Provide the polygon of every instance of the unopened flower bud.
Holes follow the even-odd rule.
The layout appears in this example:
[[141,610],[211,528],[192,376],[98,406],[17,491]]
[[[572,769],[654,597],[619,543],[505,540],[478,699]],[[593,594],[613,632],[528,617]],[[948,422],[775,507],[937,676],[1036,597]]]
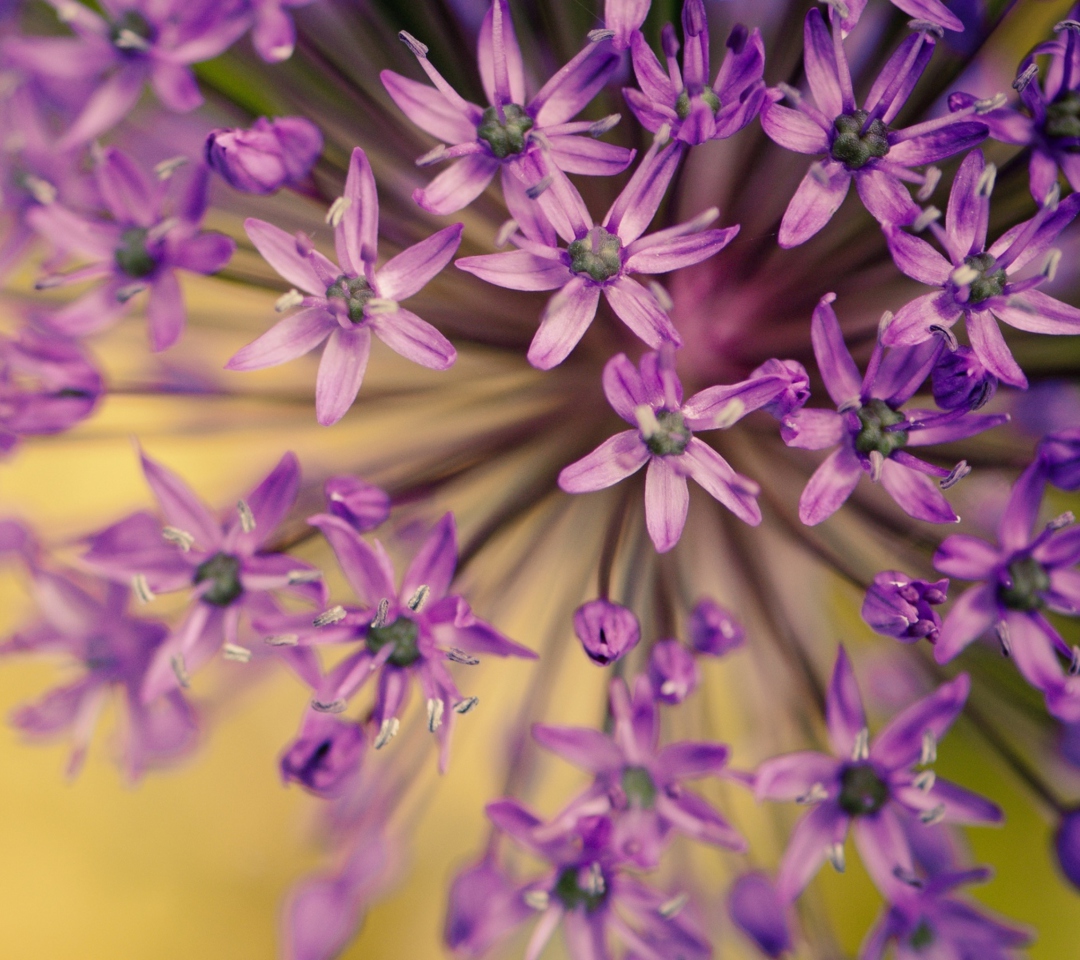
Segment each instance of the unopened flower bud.
[[648,667],[648,675],[658,700],[671,705],[679,704],[695,690],[700,681],[700,675],[696,661],[690,650],[678,641],[673,639],[658,642],[651,652]]
[[998,383],[997,378],[985,368],[976,355],[968,346],[958,346],[955,351],[945,352],[932,371],[932,388],[935,401],[942,409],[950,410],[960,408],[977,409],[985,404],[995,393]]
[[866,595],[861,612],[864,621],[877,633],[912,643],[925,636],[932,643],[936,642],[941,625],[941,617],[931,606],[939,605],[945,601],[949,582],[946,578],[933,583],[922,580],[912,580],[899,571],[882,571],[876,575]]
[[329,512],[343,519],[358,532],[366,532],[379,526],[388,518],[390,510],[390,498],[383,490],[356,478],[347,476],[329,478],[323,486]]
[[793,948],[784,908],[773,884],[764,873],[752,872],[741,876],[733,885],[728,896],[728,911],[736,926],[751,939],[767,957],[778,958]]
[[316,126],[302,117],[283,117],[272,120],[258,118],[251,128],[218,129],[210,132],[205,145],[206,163],[236,189],[253,194],[269,194],[287,184],[294,184],[305,178],[321,153],[323,145],[322,135]]
[[751,373],[749,379],[753,380],[763,377],[780,377],[787,381],[787,385],[778,392],[776,399],[762,408],[779,420],[791,415],[801,409],[810,397],[810,388],[808,375],[803,365],[795,360],[782,360],[773,358],[768,360]]
[[706,598],[698,602],[691,613],[689,627],[691,645],[697,652],[714,656],[721,656],[742,645],[745,640],[745,628],[730,612],[713,601]]
[[343,720],[330,713],[309,712],[299,735],[287,749],[279,761],[283,780],[297,782],[314,794],[325,797],[337,796],[351,776],[359,769],[365,747],[365,739],[362,727],[354,722]]
[[1047,470],[1049,481],[1055,486],[1064,490],[1073,491],[1080,489],[1080,427],[1064,430],[1048,435],[1039,446],[1039,456]]
[[1055,837],[1055,847],[1059,863],[1064,874],[1074,886],[1080,889],[1080,807],[1063,815]]
[[599,665],[606,665],[619,659],[640,642],[640,628],[637,619],[630,609],[603,599],[597,599],[585,603],[576,610],[573,618],[575,632],[589,658]]

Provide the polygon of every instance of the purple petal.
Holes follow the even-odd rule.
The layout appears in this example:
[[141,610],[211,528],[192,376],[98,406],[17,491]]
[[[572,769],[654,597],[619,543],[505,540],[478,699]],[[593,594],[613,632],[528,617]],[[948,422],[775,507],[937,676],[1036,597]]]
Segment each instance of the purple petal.
[[156,60],[151,69],[150,81],[154,91],[161,103],[170,110],[179,113],[189,112],[200,106],[204,101],[195,78],[190,69],[186,65]]
[[101,155],[94,170],[95,180],[105,202],[117,221],[147,227],[154,223],[160,201],[160,185],[150,183],[129,155],[114,148],[107,148]]
[[[477,55],[482,84],[491,105],[511,103],[524,105],[526,100],[524,68],[520,49],[506,0],[494,0],[482,22],[479,34]],[[497,12],[499,21],[499,29],[496,35],[494,23]]]
[[626,276],[622,276],[602,287],[604,294],[613,311],[635,334],[653,349],[657,349],[666,343],[681,345],[682,340],[668,315],[659,305],[653,295],[637,282]]
[[817,233],[827,224],[844,200],[850,187],[851,175],[842,164],[831,160],[824,163],[814,163],[804,177],[788,205],[782,220],[778,238],[779,245],[784,248],[790,248],[800,245]]
[[728,911],[736,926],[753,941],[765,955],[775,960],[786,955],[793,947],[783,904],[779,900],[775,887],[765,874],[758,872],[743,874],[732,886],[728,896]]
[[601,41],[597,43],[588,42],[581,51],[550,78],[527,106],[539,126],[547,127],[566,122],[586,107],[602,89],[613,71],[619,64],[620,58],[614,54],[608,41]]
[[686,477],[680,475],[664,457],[652,457],[646,475],[645,501],[646,527],[657,552],[664,553],[673,548],[679,540],[686,520],[689,500]]
[[594,775],[619,770],[624,766],[624,759],[622,753],[611,738],[596,730],[585,728],[562,727],[537,723],[532,725],[532,736],[542,747],[555,753],[572,764]]
[[562,255],[558,249],[558,235],[539,202],[528,196],[526,178],[529,174],[522,164],[511,163],[502,165],[500,173],[503,197],[512,218],[527,239],[551,248],[551,258],[558,262]]
[[850,819],[833,803],[826,802],[817,806],[798,823],[792,833],[780,864],[777,880],[777,891],[782,901],[791,902],[796,898],[825,861],[828,849],[833,843],[842,842]]
[[861,462],[852,449],[844,445],[832,453],[817,469],[810,479],[799,500],[799,517],[804,524],[812,526],[822,522],[838,510],[854,489],[863,471]]
[[900,308],[886,328],[882,336],[882,343],[888,347],[911,346],[923,342],[933,335],[929,327],[933,325],[949,328],[962,314],[961,308],[957,306],[951,294],[946,291],[938,291],[917,298]]
[[726,766],[730,751],[722,744],[706,742],[682,741],[665,746],[656,757],[656,772],[669,781],[676,781],[684,779],[695,779],[708,776],[719,776]]
[[804,408],[784,418],[781,428],[781,435],[786,445],[802,449],[815,450],[829,448],[839,444],[848,431],[844,417],[832,410],[812,408],[808,409]]
[[698,438],[693,436],[679,460],[679,466],[712,496],[743,521],[751,525],[759,525],[762,517],[756,498],[759,488],[754,482],[734,471],[722,456]]
[[956,174],[951,188],[945,222],[946,234],[955,253],[961,257],[980,252],[985,248],[989,206],[989,196],[980,195],[978,187],[985,168],[985,162],[981,151],[973,150],[965,158]]
[[738,234],[739,226],[729,228],[708,230],[649,246],[644,249],[631,253],[624,265],[625,271],[649,274],[665,273],[701,262],[723,249]]
[[920,134],[895,144],[889,151],[889,161],[907,167],[937,162],[974,147],[986,139],[989,129],[986,124],[977,122],[956,122],[939,129]]
[[197,545],[206,550],[213,550],[222,543],[221,527],[216,518],[192,492],[180,477],[139,451],[143,472],[168,524],[192,535]]
[[605,365],[602,376],[602,382],[605,395],[615,412],[627,422],[636,424],[635,411],[637,407],[648,404],[648,394],[637,369],[625,354],[620,353],[610,359]]
[[456,528],[453,514],[447,513],[440,519],[423,544],[408,567],[402,582],[401,596],[407,599],[413,596],[421,586],[428,586],[432,601],[440,599],[447,594],[457,565],[457,543]]
[[898,790],[898,800],[917,810],[928,811],[944,805],[943,822],[970,825],[1000,824],[1005,818],[1000,807],[981,796],[946,780],[938,779],[927,792],[911,787]]
[[186,312],[179,283],[173,271],[168,270],[158,275],[151,288],[147,311],[151,348],[155,352],[161,352],[176,343],[182,333],[186,322]]
[[803,112],[773,103],[767,103],[761,114],[761,122],[763,130],[774,142],[787,149],[798,153],[816,155],[828,153],[830,148],[829,140],[824,130]]
[[951,264],[927,242],[896,227],[890,225],[885,231],[891,253],[896,266],[909,277],[932,286],[943,286],[948,279],[952,269]]
[[966,674],[961,674],[952,681],[942,684],[937,690],[906,708],[890,720],[874,740],[870,754],[871,758],[888,770],[904,770],[919,762],[923,749],[923,736],[929,732],[937,742],[943,737],[962,710],[970,690],[970,680]]
[[835,295],[827,294],[819,302],[812,315],[811,334],[813,348],[820,372],[830,396],[838,407],[860,397],[862,379],[845,343],[838,319],[832,305]]
[[950,523],[960,521],[935,483],[926,475],[902,465],[889,457],[884,460],[881,476],[881,485],[904,511],[914,518],[936,523]]
[[655,146],[650,149],[608,212],[604,222],[605,228],[619,236],[625,247],[642,235],[652,220],[665,194],[682,156],[682,144],[673,140],[654,154]]
[[498,159],[481,154],[474,154],[455,161],[426,187],[415,191],[412,197],[422,208],[435,215],[448,215],[464,208],[483,192],[494,176],[499,166]]
[[836,756],[849,757],[860,733],[867,728],[867,724],[860,693],[850,661],[843,646],[840,645],[829,688],[826,707],[826,717],[830,742]]
[[999,551],[984,540],[969,535],[957,534],[946,538],[940,545],[934,555],[933,560],[934,567],[947,575],[967,580],[983,580],[988,578],[1000,559]]
[[634,150],[579,135],[555,135],[548,138],[550,146],[547,150],[547,155],[558,168],[567,173],[592,176],[611,176],[622,172],[631,162],[636,154]]
[[1027,387],[1027,378],[1013,357],[1006,344],[995,319],[989,310],[974,310],[967,314],[966,327],[972,348],[983,365],[1001,380],[1010,385],[1023,389]]
[[242,552],[251,553],[259,545],[265,542],[276,530],[294,503],[299,492],[300,468],[295,454],[287,452],[273,469],[245,499],[256,525],[251,533],[240,532],[236,540],[236,545]]
[[48,325],[69,336],[83,336],[105,328],[115,321],[130,308],[130,301],[122,304],[117,297],[117,291],[124,284],[118,279],[104,284],[49,315],[47,319]]
[[574,276],[569,269],[560,259],[541,257],[523,250],[460,258],[455,262],[455,266],[498,286],[510,289],[531,291],[556,289],[565,286]]
[[[838,76],[837,64],[834,52],[833,39],[818,8],[814,8],[804,21],[804,52],[806,77],[816,105],[828,117],[835,117],[845,113],[845,106]],[[827,152],[827,148],[815,152]]]
[[999,617],[994,588],[988,584],[967,589],[959,596],[944,621],[933,653],[938,663],[944,663],[954,658],[961,650],[988,630]]
[[602,918],[581,910],[574,910],[564,913],[562,918],[563,936],[568,955],[576,960],[608,960],[610,955],[606,945],[605,925]]
[[779,376],[760,375],[734,384],[710,387],[700,391],[689,399],[682,409],[686,424],[694,431],[714,429],[718,422],[726,427],[747,414],[770,404],[789,386],[789,381]]
[[205,275],[213,274],[220,270],[229,262],[236,248],[235,240],[222,234],[210,230],[179,242],[169,255],[173,266],[193,272]]
[[1004,305],[995,303],[992,309],[993,314],[1003,321],[1018,329],[1036,333],[1051,334],[1080,334],[1080,310],[1035,289],[1010,296]]
[[118,229],[112,225],[89,220],[69,210],[58,202],[44,206],[35,206],[26,212],[26,221],[35,231],[45,237],[61,251],[76,253],[93,260],[112,258],[119,243]]
[[815,783],[824,786],[832,784],[836,777],[839,763],[835,758],[814,751],[803,751],[768,759],[759,766],[754,776],[755,795],[758,800],[793,801],[808,794]]
[[335,242],[338,260],[341,266],[356,276],[364,276],[366,264],[374,264],[377,254],[379,210],[376,187],[370,164],[363,149],[357,147],[353,149],[343,196],[346,202],[345,212],[335,230]]
[[286,317],[257,339],[240,350],[226,363],[226,370],[248,371],[279,365],[304,355],[320,344],[338,325],[323,307],[312,307]]
[[298,251],[296,237],[265,221],[249,218],[244,223],[246,233],[257,250],[276,272],[292,285],[303,291],[320,297],[325,295],[326,287],[320,280],[309,260]]
[[698,841],[726,847],[733,850],[744,851],[747,847],[746,841],[711,805],[691,791],[684,790],[674,796],[661,793],[656,802],[657,812],[683,834]]
[[661,64],[644,36],[639,32],[635,32],[631,40],[631,55],[635,76],[646,99],[660,103],[674,103],[679,92],[673,84],[667,72]]
[[921,211],[912,199],[908,190],[901,181],[894,176],[879,169],[864,169],[855,175],[857,189],[866,209],[882,224],[908,225],[916,219]]
[[144,68],[129,67],[118,70],[96,88],[87,100],[82,112],[55,145],[58,150],[65,151],[88,142],[114,126],[133,109],[139,98],[146,76]]
[[854,822],[854,838],[863,863],[875,884],[886,895],[902,886],[897,874],[910,876],[913,871],[912,855],[907,839],[896,812],[891,806],[887,805],[874,815],[857,817]]
[[341,419],[355,400],[362,382],[370,353],[371,331],[366,328],[346,330],[339,327],[331,333],[324,348],[318,371],[315,396],[317,419],[321,425],[328,426]]
[[376,608],[380,600],[396,598],[393,566],[378,540],[369,545],[345,520],[329,514],[320,514],[309,518],[308,522],[319,529],[332,547],[342,571],[359,599],[368,607]]
[[1065,687],[1065,675],[1055,649],[1055,639],[1060,640],[1056,633],[1053,637],[1047,634],[1054,629],[1045,619],[1035,614],[1010,610],[1006,615],[1006,622],[1010,644],[1011,655],[1017,668],[1028,682],[1048,695],[1048,707],[1052,695]]
[[401,356],[430,369],[447,370],[456,360],[456,350],[444,336],[431,325],[410,311],[399,307],[396,311],[385,313],[371,313],[367,317],[371,330],[388,346]]
[[472,121],[431,86],[407,78],[389,70],[383,70],[380,74],[381,81],[393,101],[412,122],[429,134],[449,144],[465,143],[476,139],[476,129]]
[[601,288],[585,278],[576,275],[549,301],[528,351],[528,360],[533,366],[543,370],[550,369],[563,361],[578,343],[595,316]]
[[651,456],[641,439],[639,431],[635,429],[617,434],[605,441],[590,454],[562,470],[558,478],[559,486],[568,493],[585,493],[607,488],[639,470]]
[[953,31],[961,31],[965,29],[962,21],[955,15],[939,0],[892,0],[893,4],[915,19],[926,20]]

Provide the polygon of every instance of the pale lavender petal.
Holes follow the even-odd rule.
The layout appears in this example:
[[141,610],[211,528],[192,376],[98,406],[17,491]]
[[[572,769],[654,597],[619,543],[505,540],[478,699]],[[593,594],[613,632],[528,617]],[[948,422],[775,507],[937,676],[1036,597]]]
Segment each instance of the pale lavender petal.
[[834,513],[844,503],[856,486],[863,471],[860,460],[851,448],[844,446],[836,450],[817,468],[800,497],[799,506],[799,517],[804,524],[812,526],[822,522]]
[[511,216],[524,236],[528,239],[551,248],[551,258],[558,261],[561,255],[558,249],[558,235],[539,202],[527,195],[528,185],[525,179],[530,174],[522,164],[509,163],[502,165],[500,173],[503,197]]
[[87,101],[81,113],[56,144],[57,150],[64,151],[86,143],[117,124],[135,105],[139,98],[146,75],[144,69],[129,67],[117,71],[97,87]]
[[[1043,150],[1034,148],[1031,153],[1029,164],[1029,191],[1038,204],[1044,203],[1047,196],[1058,180],[1058,166],[1053,156]],[[1027,143],[1032,139],[1030,135],[1023,142]]]
[[445,596],[452,582],[457,563],[457,542],[456,527],[453,514],[447,513],[436,524],[409,565],[402,582],[401,596],[408,601],[422,586],[427,586],[430,592],[430,602],[436,601]]
[[953,265],[927,242],[894,226],[888,226],[885,230],[890,252],[897,267],[908,276],[921,282],[933,286],[943,286],[948,279]]
[[610,359],[605,365],[602,376],[602,382],[605,395],[615,412],[629,423],[636,424],[635,411],[637,407],[648,403],[648,394],[638,370],[625,354],[620,353]]
[[317,375],[315,403],[318,423],[325,426],[335,423],[346,413],[358,394],[366,368],[370,351],[371,331],[366,328],[346,330],[339,327],[331,333],[324,348]]
[[160,202],[160,185],[150,183],[129,155],[114,148],[108,148],[101,153],[94,170],[95,181],[110,211],[117,221],[149,228],[157,218],[157,209]]
[[860,734],[867,726],[866,718],[860,693],[850,661],[844,647],[840,645],[827,696],[826,718],[830,742],[835,755],[845,757],[851,756],[853,748]]
[[838,407],[860,397],[862,379],[845,343],[838,319],[832,305],[835,295],[828,294],[820,300],[813,313],[811,327],[811,336],[813,348],[820,372],[830,396]]
[[980,195],[978,187],[985,168],[984,156],[980,150],[973,150],[965,158],[953,179],[945,220],[945,230],[953,251],[961,257],[981,252],[985,247],[988,219],[989,195]]
[[643,234],[651,222],[665,194],[682,156],[682,145],[674,139],[654,154],[655,145],[644,158],[608,212],[604,222],[605,228],[618,235],[625,247]]
[[808,794],[815,784],[830,785],[835,781],[840,764],[836,758],[818,752],[804,751],[784,755],[767,760],[760,765],[754,775],[754,789],[757,800],[793,801]]
[[[482,84],[489,102],[493,105],[510,102],[521,105],[526,103],[525,80],[522,56],[506,0],[494,0],[483,20],[479,31],[477,56]],[[496,12],[499,20],[499,33],[497,38],[494,27]]]
[[960,521],[937,485],[926,475],[903,465],[888,457],[884,462],[881,475],[881,485],[904,511],[914,518],[936,523],[950,523]]
[[994,588],[987,584],[968,589],[958,597],[943,624],[933,652],[937,663],[944,663],[954,658],[963,648],[986,632],[998,618],[998,610]]
[[892,224],[907,225],[913,222],[921,212],[919,207],[915,204],[906,186],[894,176],[880,169],[863,169],[855,175],[857,189],[866,209],[882,224]]
[[652,294],[636,281],[626,276],[622,276],[602,287],[604,294],[613,311],[635,334],[652,348],[657,349],[666,343],[681,345],[682,340],[668,315],[660,306]]
[[[819,9],[815,7],[804,23],[804,66],[807,80],[816,105],[828,117],[835,117],[845,113],[832,37]],[[827,148],[816,152],[827,152]]]
[[1006,553],[1026,547],[1030,543],[1034,525],[1037,519],[1047,480],[1045,469],[1038,458],[1024,470],[1014,484],[999,522],[997,533],[1002,550]]
[[[283,455],[278,463],[253,491],[244,498],[255,524],[252,532],[245,532],[238,518],[232,531],[235,537],[234,546],[246,555],[254,552],[255,548],[271,537],[282,522],[296,500],[300,483],[300,466],[295,454],[288,452]],[[290,557],[290,564],[296,565]]]
[[762,375],[733,384],[710,387],[698,392],[683,405],[682,411],[687,426],[696,431],[716,428],[718,420],[725,426],[729,426],[745,415],[771,403],[787,388],[789,382],[782,377]]
[[617,434],[602,443],[596,450],[561,471],[558,481],[561,488],[568,493],[582,493],[603,489],[614,484],[639,470],[651,456],[636,429]]
[[274,270],[288,282],[304,292],[318,296],[325,296],[326,288],[308,259],[298,251],[296,237],[267,222],[253,218],[244,221],[245,230],[252,243]]
[[1036,289],[1032,289],[1010,296],[1003,305],[995,301],[991,309],[992,313],[1003,321],[1018,329],[1036,333],[1061,335],[1080,334],[1080,310]]
[[842,842],[846,833],[849,819],[834,802],[826,802],[817,806],[798,823],[792,833],[780,864],[777,880],[777,891],[782,901],[791,902],[796,898],[825,861],[828,849],[835,843]]
[[183,331],[186,321],[186,312],[179,283],[173,270],[166,270],[157,277],[151,287],[147,311],[151,348],[155,352],[159,352],[173,345],[179,338]]
[[393,101],[412,122],[429,134],[452,145],[471,141],[476,138],[476,128],[469,118],[444,98],[439,91],[428,85],[405,77],[389,70],[383,70],[380,74],[381,81]]
[[804,408],[784,418],[781,425],[781,435],[786,445],[802,449],[816,450],[833,447],[840,443],[847,432],[846,420],[841,415],[832,410],[813,408]]
[[693,436],[679,461],[680,467],[712,496],[743,521],[751,525],[759,525],[762,518],[756,497],[759,489],[756,483],[735,472],[722,456],[698,438]]
[[562,260],[544,257],[522,250],[509,252],[466,257],[455,260],[455,266],[500,287],[519,290],[549,290],[564,287],[574,276]]
[[465,207],[480,195],[489,184],[499,167],[498,159],[481,154],[474,154],[453,162],[451,166],[438,175],[428,186],[414,191],[413,198],[422,208],[435,215],[449,215]]
[[308,522],[319,529],[329,542],[336,556],[341,569],[358,598],[368,607],[376,609],[381,599],[394,599],[398,595],[395,587],[393,566],[385,551],[377,540],[369,544],[345,521],[338,517],[328,514],[320,514],[309,518]]
[[550,369],[563,361],[578,343],[595,316],[601,288],[584,277],[574,276],[549,302],[541,319],[541,323],[530,345],[527,357],[533,366],[543,370]]
[[226,363],[226,370],[249,371],[277,365],[298,358],[318,346],[339,325],[323,307],[312,307],[286,317],[257,339],[240,350]]
[[950,576],[972,581],[988,579],[993,569],[1000,561],[999,551],[984,540],[970,535],[957,534],[944,539],[933,556],[933,564],[936,569]]
[[606,945],[605,924],[601,916],[579,910],[572,910],[565,913],[563,917],[563,936],[568,955],[575,960],[609,960],[610,955]]
[[988,310],[975,310],[967,314],[966,327],[972,348],[984,367],[1005,383],[1022,389],[1027,387],[1027,378],[1011,354],[994,317]]
[[967,674],[961,674],[953,680],[943,684],[934,692],[912,704],[891,719],[874,740],[871,747],[870,758],[888,770],[905,770],[919,762],[923,749],[924,734],[931,733],[936,741],[940,741],[962,710],[970,690],[970,680]]
[[551,77],[529,103],[529,111],[540,127],[548,127],[568,121],[595,99],[621,60],[612,50],[610,41],[600,41],[596,43],[590,42],[573,58]]
[[379,339],[401,356],[430,369],[447,370],[455,361],[457,356],[455,348],[442,334],[431,325],[410,311],[399,307],[395,312],[366,314],[371,329]]
[[195,109],[203,103],[203,97],[193,74],[187,66],[158,59],[154,61],[151,68],[150,81],[154,91],[161,103],[170,110],[179,113],[185,113]]
[[683,790],[675,796],[662,793],[657,797],[656,808],[658,813],[678,830],[692,839],[740,851],[747,850],[746,840],[706,801],[691,791]]
[[35,206],[25,213],[27,224],[62,251],[76,253],[93,260],[112,258],[119,243],[119,230],[114,226],[89,220],[69,210],[58,202],[44,206]]
[[804,154],[823,154],[828,153],[830,146],[827,134],[822,128],[803,112],[774,103],[767,103],[761,113],[761,122],[763,130],[774,142],[787,149]]
[[625,271],[652,274],[665,273],[698,263],[712,256],[726,246],[738,232],[739,226],[729,228],[705,230],[700,232],[672,239],[666,242],[650,245],[644,249],[630,254],[624,265]]
[[624,763],[623,755],[612,739],[599,731],[594,729],[558,726],[536,723],[531,728],[533,737],[542,747],[555,753],[572,764],[594,775],[622,769]]
[[377,254],[379,210],[376,186],[370,164],[364,151],[357,146],[353,150],[343,196],[346,203],[344,213],[335,229],[335,245],[340,265],[355,276],[364,276],[366,264],[374,264]]
[[855,842],[862,861],[876,886],[885,894],[903,885],[897,875],[911,876],[913,872],[912,854],[907,839],[896,812],[890,805],[886,805],[874,815],[855,817],[853,828]]
[[174,267],[206,275],[213,274],[225,267],[234,253],[236,246],[234,239],[217,232],[207,231],[178,242],[170,251],[170,261]]
[[932,326],[950,327],[963,314],[948,291],[940,291],[919,297],[900,308],[896,313],[882,335],[882,344],[893,347],[912,346],[925,341],[933,335]]
[[634,150],[587,137],[576,135],[556,135],[548,138],[550,145],[546,154],[558,168],[567,173],[592,176],[610,176],[620,173],[628,166],[635,156]]
[[673,548],[680,538],[687,516],[689,498],[686,478],[677,472],[664,457],[652,457],[646,475],[645,500],[646,527],[657,552],[664,553]]
[[664,778],[671,781],[686,779],[694,779],[709,776],[717,776],[725,769],[730,752],[728,748],[722,744],[709,742],[679,741],[663,748],[656,757],[655,770]]
[[214,516],[177,475],[140,452],[141,465],[147,481],[169,525],[191,534],[200,548],[213,551],[222,541],[221,526]]
[[778,238],[779,245],[784,248],[791,248],[801,244],[820,231],[828,223],[847,195],[852,177],[843,164],[833,161],[813,164],[801,182],[787,207],[782,220]]

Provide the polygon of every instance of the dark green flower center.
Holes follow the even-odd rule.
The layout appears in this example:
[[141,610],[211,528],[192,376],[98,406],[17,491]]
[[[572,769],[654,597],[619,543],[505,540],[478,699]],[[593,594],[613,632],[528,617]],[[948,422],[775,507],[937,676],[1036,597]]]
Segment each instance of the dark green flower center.
[[692,432],[685,425],[682,414],[678,411],[662,410],[656,412],[656,418],[659,428],[649,436],[643,439],[650,452],[658,456],[679,455],[683,453],[692,436]]
[[[1080,91],[1066,90],[1052,102],[1046,106],[1046,117],[1043,127],[1045,135],[1054,138],[1080,138]],[[1072,144],[1065,148],[1080,151],[1080,145]]]
[[217,553],[196,568],[193,581],[196,585],[210,580],[210,586],[202,595],[202,601],[218,606],[228,606],[241,596],[244,589],[240,580],[240,559],[234,555],[223,553]]
[[[692,101],[690,94],[684,89],[677,98],[675,109],[680,120],[686,120],[691,113]],[[721,101],[714,91],[709,87],[705,87],[697,96],[709,106],[715,116],[721,106]]]
[[651,776],[646,768],[637,766],[628,766],[623,769],[621,780],[622,786],[630,805],[648,810],[653,808],[657,792],[656,786]]
[[885,157],[890,152],[887,137],[888,129],[880,119],[873,120],[863,132],[868,113],[862,110],[857,110],[852,114],[839,115],[834,121],[835,134],[831,148],[832,157],[844,163],[849,169],[856,170],[860,169],[873,159]]
[[376,295],[364,277],[349,277],[342,275],[326,290],[326,298],[343,300],[346,305],[349,319],[356,325],[364,321],[364,306]]
[[568,250],[571,260],[570,268],[574,273],[587,276],[597,283],[601,283],[620,273],[622,266],[620,238],[601,227],[597,226],[592,228],[586,236],[569,244]]
[[485,110],[477,132],[478,139],[485,141],[497,158],[504,159],[511,154],[519,154],[524,150],[528,131],[534,126],[534,122],[520,105],[510,103],[503,106],[503,119],[500,120],[498,110],[492,106]]
[[416,621],[404,616],[400,616],[392,623],[385,626],[368,628],[366,642],[368,650],[375,654],[388,644],[393,645],[393,651],[387,661],[397,667],[409,667],[421,657],[417,642],[419,631]]
[[579,877],[583,870],[578,866],[571,866],[563,869],[558,878],[552,893],[569,911],[582,907],[589,913],[595,912],[606,900],[608,893],[607,885],[599,874],[599,884],[589,884],[584,887],[579,884]]
[[968,304],[975,304],[995,296],[1000,296],[1008,277],[1003,269],[993,269],[996,263],[995,257],[988,253],[965,257],[965,265],[978,272],[978,277],[970,282]]
[[132,227],[123,231],[121,235],[121,244],[115,251],[115,260],[119,268],[130,277],[138,279],[144,278],[154,272],[158,264],[158,258],[147,249],[148,229]]
[[908,440],[908,433],[903,430],[893,430],[887,429],[905,421],[904,415],[893,409],[881,399],[873,398],[856,412],[861,426],[855,440],[855,446],[858,452],[867,455],[876,450],[887,457],[895,450],[904,446]]
[[133,10],[128,10],[111,22],[109,29],[109,38],[114,45],[125,51],[135,51],[139,49],[141,40],[147,47],[153,41],[156,32],[153,26],[139,13]]
[[851,816],[869,815],[877,813],[889,799],[889,787],[878,775],[871,764],[867,762],[846,764],[841,773],[838,803],[842,810]]
[[925,919],[921,919],[919,924],[910,936],[908,942],[910,947],[916,951],[921,951],[934,942],[935,936],[933,931]]
[[1009,564],[1007,570],[1011,585],[1001,584],[998,589],[998,598],[1007,608],[1023,611],[1032,611],[1044,606],[1042,594],[1050,588],[1050,579],[1044,567],[1037,560],[1030,556],[1026,556]]

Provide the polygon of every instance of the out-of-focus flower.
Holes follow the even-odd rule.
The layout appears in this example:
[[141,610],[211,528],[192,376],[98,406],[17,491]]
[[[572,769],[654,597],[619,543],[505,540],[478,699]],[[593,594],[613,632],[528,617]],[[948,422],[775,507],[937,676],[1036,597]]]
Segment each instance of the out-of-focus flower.
[[695,605],[691,613],[689,624],[689,633],[691,645],[699,653],[720,657],[744,644],[746,636],[746,631],[742,624],[732,613],[710,599],[704,598]]
[[605,26],[614,32],[612,43],[616,50],[626,50],[643,23],[649,11],[651,0],[605,0],[604,13]]
[[1046,471],[1049,482],[1059,488],[1070,491],[1080,490],[1080,427],[1060,431],[1046,436],[1039,445],[1038,456]]
[[657,699],[661,702],[671,705],[677,705],[687,698],[698,686],[701,678],[695,658],[690,650],[676,639],[658,641],[650,652],[648,664],[648,675]]
[[323,139],[317,127],[304,117],[281,117],[270,120],[260,116],[250,128],[218,128],[207,136],[204,150],[206,163],[236,189],[253,194],[269,194],[285,185],[297,185],[307,176],[322,151]]
[[641,638],[639,622],[632,611],[623,606],[601,598],[587,602],[575,611],[573,620],[575,632],[587,656],[594,662],[603,666],[618,660],[638,644]]
[[359,770],[366,745],[366,738],[361,724],[340,719],[331,714],[310,710],[305,715],[298,736],[286,749],[279,762],[283,780],[299,783],[314,794],[331,798],[340,794]]
[[249,0],[254,12],[254,24],[252,30],[252,41],[260,57],[270,63],[282,62],[292,56],[296,40],[295,25],[286,10],[310,5],[315,0]]
[[358,532],[362,533],[377,528],[388,518],[390,510],[390,498],[382,489],[351,476],[330,477],[324,484],[324,493],[328,512],[346,521]]
[[765,955],[775,960],[792,949],[792,939],[786,915],[786,906],[779,898],[774,885],[764,873],[754,871],[741,875],[730,888],[727,901],[728,912],[738,928],[749,937]]
[[1074,886],[1080,889],[1080,809],[1074,809],[1062,815],[1054,840],[1055,849],[1060,867],[1066,876]]
[[941,625],[940,615],[931,607],[945,602],[949,582],[946,578],[933,583],[924,580],[912,579],[898,571],[882,571],[876,575],[866,594],[861,611],[862,617],[876,632],[908,642],[915,642],[924,636],[932,643],[936,642]]

